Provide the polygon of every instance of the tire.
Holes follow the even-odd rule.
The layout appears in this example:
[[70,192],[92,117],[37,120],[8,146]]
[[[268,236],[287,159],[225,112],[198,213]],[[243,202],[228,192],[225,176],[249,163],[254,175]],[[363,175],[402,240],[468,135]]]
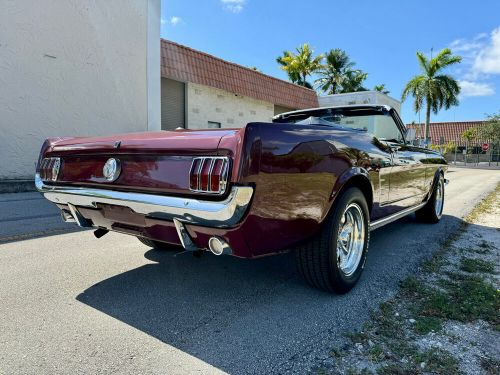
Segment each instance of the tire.
[[158,250],[169,251],[174,251],[178,250],[178,247],[161,242],[152,240],[147,238],[141,237],[138,236],[137,239],[142,243],[147,246]]
[[[354,287],[361,275],[365,264],[369,241],[369,210],[363,193],[357,188],[351,187],[340,196],[325,222],[319,234],[296,249],[296,260],[299,271],[310,285],[324,291],[342,294],[347,292]],[[353,237],[357,237],[357,241],[353,241]],[[347,247],[349,251],[343,251]],[[352,228],[356,228],[354,233]]]
[[437,181],[434,185],[432,193],[429,199],[426,204],[420,209],[415,212],[417,219],[422,222],[431,223],[437,223],[441,220],[444,204],[445,193],[444,184],[444,176],[440,173]]

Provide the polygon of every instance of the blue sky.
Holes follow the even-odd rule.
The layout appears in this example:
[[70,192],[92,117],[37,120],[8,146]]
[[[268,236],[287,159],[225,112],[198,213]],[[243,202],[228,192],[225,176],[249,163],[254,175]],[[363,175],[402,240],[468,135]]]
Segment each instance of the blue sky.
[[[345,49],[357,67],[369,73],[366,86],[371,89],[375,84],[385,83],[392,96],[399,99],[405,83],[419,71],[415,54],[417,50],[429,53],[432,47],[435,52],[447,46],[464,58],[460,66],[449,71],[461,82],[462,93],[459,106],[432,116],[430,121],[457,121],[483,119],[485,113],[500,112],[500,0],[471,1],[467,0],[375,1],[357,1],[233,0],[162,0],[162,14],[161,37],[168,39],[245,66],[255,66],[263,72],[286,80],[286,75],[274,60],[285,50],[291,50],[303,43],[309,43],[317,53],[323,53],[333,48]],[[405,122],[418,121],[418,115],[413,112],[411,101],[403,103],[402,116]]]

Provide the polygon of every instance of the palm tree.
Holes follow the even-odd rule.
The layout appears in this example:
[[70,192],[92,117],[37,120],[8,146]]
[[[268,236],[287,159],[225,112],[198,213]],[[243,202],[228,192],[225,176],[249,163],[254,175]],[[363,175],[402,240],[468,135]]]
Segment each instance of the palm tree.
[[460,87],[458,83],[452,76],[442,73],[447,67],[461,62],[462,57],[453,55],[450,49],[446,48],[441,51],[433,58],[429,59],[421,52],[416,53],[422,74],[414,76],[406,85],[402,94],[402,101],[406,100],[408,95],[412,95],[414,99],[413,105],[415,112],[419,112],[422,108],[425,100],[426,109],[425,138],[427,142],[429,138],[429,131],[430,117],[431,109],[435,115],[442,108],[448,109],[452,106],[459,105],[458,96],[460,92]]
[[364,73],[360,70],[354,68],[355,64],[349,57],[345,51],[341,49],[333,49],[325,54],[325,63],[318,72],[320,77],[315,82],[321,89],[328,94],[334,94],[365,90],[362,86],[363,81],[367,78],[367,73]]
[[391,92],[386,88],[385,84],[378,84],[380,85],[375,85],[373,90],[379,92],[383,93],[383,94],[387,95]]
[[289,78],[292,82],[305,87],[312,88],[312,85],[307,81],[307,77],[317,71],[321,66],[321,61],[323,60],[323,56],[321,55],[313,57],[314,52],[307,43],[306,43],[296,49],[296,53],[288,51],[284,51],[282,56],[280,56],[275,60],[280,64],[282,69],[287,72]]
[[363,86],[363,82],[367,79],[368,73],[363,72],[360,70],[353,70],[346,73],[341,93],[346,93],[362,91],[367,91],[367,89]]

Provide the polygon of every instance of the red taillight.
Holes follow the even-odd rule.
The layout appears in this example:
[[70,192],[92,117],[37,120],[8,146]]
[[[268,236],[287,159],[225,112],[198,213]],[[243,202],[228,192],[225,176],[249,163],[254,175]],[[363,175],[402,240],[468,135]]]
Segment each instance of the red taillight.
[[210,172],[212,163],[212,159],[207,158],[203,160],[199,179],[200,182],[199,186],[199,190],[204,191],[209,191],[209,186]]
[[198,183],[199,169],[201,165],[201,160],[202,159],[198,158],[194,159],[191,167],[190,176],[190,189],[193,190],[198,190]]
[[60,158],[54,157],[50,158],[43,158],[40,164],[39,169],[40,178],[44,181],[55,181],[57,180],[61,164]]
[[194,159],[191,167],[190,178],[190,189],[193,191],[220,194],[224,194],[227,183],[229,167],[229,160],[225,157],[201,157]]

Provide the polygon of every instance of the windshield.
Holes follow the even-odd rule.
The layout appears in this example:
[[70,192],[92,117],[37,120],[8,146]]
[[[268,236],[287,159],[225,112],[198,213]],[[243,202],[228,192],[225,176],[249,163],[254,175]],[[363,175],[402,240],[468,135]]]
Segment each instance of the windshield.
[[375,108],[352,109],[338,108],[331,108],[329,109],[322,109],[311,111],[307,111],[300,113],[293,113],[274,119],[274,122],[278,122],[293,123],[303,125],[313,125],[328,126],[364,132],[372,134],[380,140],[398,142],[402,142],[403,138],[401,133],[390,113],[386,110]]

